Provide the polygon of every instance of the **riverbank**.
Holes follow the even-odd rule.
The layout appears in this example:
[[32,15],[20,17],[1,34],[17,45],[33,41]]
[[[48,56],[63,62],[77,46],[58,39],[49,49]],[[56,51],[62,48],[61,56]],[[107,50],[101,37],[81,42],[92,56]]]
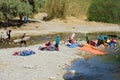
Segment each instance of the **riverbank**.
[[[26,79],[33,80],[64,80],[63,77],[63,76],[66,72],[65,68],[71,65],[71,61],[72,61],[77,58],[82,58],[82,56],[78,56],[77,53],[82,54],[80,55],[84,54],[84,52],[79,50],[76,48],[71,49],[66,46],[63,44],[60,45],[60,51],[51,51],[53,52],[47,51],[42,51],[38,50],[39,45],[40,46],[43,46],[43,44],[39,44],[35,45],[36,44],[27,47],[23,47],[9,48],[0,49],[0,76],[1,80],[28,80]],[[8,29],[12,29],[12,37],[16,36],[20,36],[24,33],[26,33],[28,35],[36,35],[51,34],[63,32],[71,32],[69,33],[76,32],[87,33],[91,32],[106,31],[120,31],[119,25],[113,24],[100,23],[92,22],[87,22],[82,20],[71,18],[68,20],[63,21],[59,20],[54,20],[46,22],[34,23],[28,23],[21,26],[20,28],[14,27],[6,28]],[[24,50],[26,49],[31,49],[35,51],[36,53],[36,54],[29,56],[12,56],[12,54],[16,51]],[[5,32],[6,30],[5,29],[1,29],[0,31],[1,31]],[[55,35],[54,39],[52,35],[52,40],[53,38],[54,40],[56,36]],[[39,40],[41,39],[36,38]],[[79,38],[81,37],[80,35]],[[37,41],[33,41],[35,42]]]
[[[74,49],[69,48],[63,44],[60,45],[60,51],[42,51],[38,50],[38,47],[44,45],[40,44],[38,45],[37,45],[26,47],[20,47],[4,49],[0,49],[0,78],[3,80],[28,80],[26,79],[33,80],[64,80],[63,77],[63,76],[66,72],[65,68],[68,66],[70,66],[72,61],[77,58],[82,58],[82,56],[78,56],[77,53],[80,53],[80,49],[79,51],[78,48],[72,48]],[[25,50],[28,49],[35,50],[36,54],[29,56],[15,56],[11,55],[16,51]]]

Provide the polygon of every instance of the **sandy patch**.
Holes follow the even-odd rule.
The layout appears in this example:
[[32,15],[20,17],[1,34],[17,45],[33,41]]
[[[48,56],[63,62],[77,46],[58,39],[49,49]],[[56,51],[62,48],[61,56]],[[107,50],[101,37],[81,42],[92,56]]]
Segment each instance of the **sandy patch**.
[[[78,19],[80,18],[70,17],[69,17],[65,20],[54,19],[50,21],[44,22],[46,21],[42,21],[43,16],[45,16],[45,14],[43,15],[44,14],[39,14],[35,16],[36,21],[37,20],[39,20],[42,22],[28,23],[23,25],[19,28],[15,27],[17,28],[12,27],[8,29],[12,29],[12,36],[14,36],[19,35],[23,33],[27,33],[29,35],[34,35],[45,34],[49,34],[59,32],[79,32],[84,33],[104,31],[120,31],[120,26],[116,24],[111,24],[99,22],[97,22],[91,21],[93,22],[88,21],[84,18]],[[1,29],[0,31],[6,32],[5,31],[7,30]]]
[[[72,61],[77,58],[81,58],[81,56],[79,56],[75,53],[79,53],[81,51],[77,48],[71,49],[66,46],[63,44],[60,45],[60,51],[51,51],[53,52],[46,51],[42,51],[38,50],[38,47],[41,45],[39,44],[40,45],[28,46],[30,47],[15,48],[1,49],[0,52],[0,62],[1,62],[8,65],[7,66],[8,67],[4,67],[6,65],[4,65],[1,64],[0,67],[0,78],[3,80],[28,80],[26,79],[33,80],[51,80],[49,79],[54,78],[54,80],[64,80],[63,77],[66,71],[65,68],[66,67],[70,65],[71,65],[71,61]],[[36,53],[36,54],[29,56],[12,56],[12,54],[16,51],[23,50],[25,49],[31,49],[35,51]],[[3,70],[1,67],[3,67],[5,68]]]

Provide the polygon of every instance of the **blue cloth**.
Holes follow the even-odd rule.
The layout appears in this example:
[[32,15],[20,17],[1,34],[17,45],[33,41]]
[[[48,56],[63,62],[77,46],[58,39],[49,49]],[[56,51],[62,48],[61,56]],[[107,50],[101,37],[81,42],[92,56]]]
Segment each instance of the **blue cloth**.
[[22,51],[20,54],[20,56],[29,56],[33,54],[34,54],[36,53],[32,50],[24,50],[26,51]]
[[67,47],[71,48],[74,48],[79,46],[79,44],[77,43],[75,43],[73,44]]
[[108,38],[108,36],[103,36],[105,35],[100,36],[99,34],[98,39],[101,40],[107,40]]
[[110,46],[115,46],[115,42],[110,42]]

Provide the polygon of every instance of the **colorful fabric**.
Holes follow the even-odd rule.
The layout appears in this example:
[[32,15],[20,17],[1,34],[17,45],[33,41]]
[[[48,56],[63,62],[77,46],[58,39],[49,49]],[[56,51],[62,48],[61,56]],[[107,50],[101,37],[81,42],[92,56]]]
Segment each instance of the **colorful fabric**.
[[77,43],[75,43],[71,45],[68,45],[69,48],[74,48],[79,46],[79,44]]
[[102,55],[107,53],[103,51],[102,51],[91,45],[87,44],[83,45],[85,46],[78,48],[81,50],[95,54],[101,54]]
[[29,56],[34,54],[36,53],[32,50],[22,50],[24,51],[19,51],[14,53],[13,55],[16,56]]
[[96,46],[97,45],[96,42],[92,41],[91,40],[89,44],[93,45],[91,46]]

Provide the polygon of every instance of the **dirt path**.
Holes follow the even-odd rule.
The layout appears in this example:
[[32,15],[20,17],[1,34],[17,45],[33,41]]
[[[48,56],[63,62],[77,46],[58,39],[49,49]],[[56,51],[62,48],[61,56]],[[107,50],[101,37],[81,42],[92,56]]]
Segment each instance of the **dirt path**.
[[[116,24],[110,24],[104,23],[98,22],[100,23],[96,22],[92,21],[92,22],[87,21],[84,19],[79,19],[72,17],[67,18],[67,20],[62,20],[56,19],[46,22],[45,22],[40,19],[42,19],[41,15],[39,14],[35,16],[36,21],[37,20],[41,20],[42,21],[41,22],[32,23],[28,23],[21,26],[21,28],[11,28],[12,30],[12,35],[15,36],[23,34],[21,33],[26,33],[30,35],[33,35],[46,34],[61,32],[76,32],[87,33],[91,32],[106,31],[120,31],[120,26]],[[2,29],[0,30],[5,32],[7,30]]]

